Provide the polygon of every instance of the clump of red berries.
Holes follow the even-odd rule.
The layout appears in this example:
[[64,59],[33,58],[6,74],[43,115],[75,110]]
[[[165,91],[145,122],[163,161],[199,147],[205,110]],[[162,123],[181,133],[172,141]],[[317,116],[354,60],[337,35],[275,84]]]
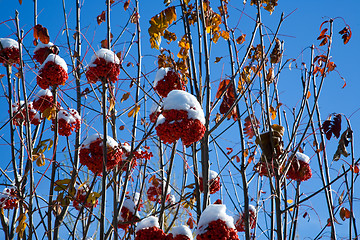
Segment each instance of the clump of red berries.
[[33,102],[33,106],[34,108],[42,113],[53,105],[53,97],[52,92],[48,89],[41,89],[36,95]]
[[172,143],[181,138],[184,145],[188,146],[195,142],[200,140],[203,136],[206,130],[204,124],[205,123],[204,114],[200,105],[196,98],[192,95],[184,91],[178,90],[172,90],[164,100],[162,107],[162,114],[158,117],[156,129],[157,133],[160,139],[166,143]]
[[197,234],[196,240],[212,240],[216,239],[229,240],[238,240],[237,232],[233,222],[233,218],[226,214],[226,206],[221,204],[211,204],[204,210],[200,217],[198,225]]
[[[75,109],[71,109],[67,110],[61,108],[58,113],[58,131],[59,135],[64,136],[70,136],[73,131],[78,131],[78,129],[80,129],[81,122],[81,118],[77,111]],[[53,119],[53,124],[55,124],[55,119]]]
[[146,218],[139,222],[136,228],[136,233],[135,240],[166,240],[166,234],[159,228],[158,219],[157,217],[151,216],[147,218]]
[[297,153],[290,157],[289,162],[290,160],[290,167],[286,175],[288,179],[291,179],[298,182],[305,181],[311,178],[312,176],[312,172],[309,164],[310,158],[306,155],[302,153],[298,152]]
[[46,59],[40,67],[39,72],[37,78],[37,83],[42,89],[46,89],[50,87],[51,86],[55,86],[64,85],[67,79],[68,79],[67,68],[66,62],[59,56],[55,54],[49,54]]
[[9,187],[11,188],[5,188],[1,194],[0,192],[0,208],[7,209],[16,209],[18,206],[17,190],[13,187]]
[[116,54],[110,50],[102,48],[97,51],[92,57],[89,65],[86,72],[86,77],[89,83],[95,83],[98,81],[106,81],[108,80],[114,83],[118,80],[118,76],[120,73],[120,61]]
[[[210,169],[209,175],[209,179],[208,183],[210,192],[210,194],[213,194],[220,190],[220,178],[216,172],[211,170]],[[203,178],[201,177],[199,177],[199,183],[200,191],[202,192],[204,191],[203,184]]]
[[[249,205],[249,215],[248,213],[249,219],[249,229],[254,229],[256,225],[256,209],[253,205]],[[236,229],[240,232],[245,232],[246,227],[245,226],[245,214],[243,213],[241,213],[236,221],[235,225]]]
[[48,55],[52,53],[54,54],[58,54],[59,52],[59,50],[57,46],[50,42],[48,44],[44,44],[40,42],[39,42],[34,50],[34,53],[33,58],[42,65],[44,61],[45,61]]
[[18,45],[18,42],[12,39],[8,38],[0,38],[0,63],[5,64],[11,65],[14,64],[19,64],[20,62],[20,57]]
[[[80,151],[80,163],[87,166],[93,173],[97,175],[101,175],[103,170],[103,136],[100,134],[94,134],[86,139],[82,145]],[[107,171],[112,169],[119,164],[122,160],[122,155],[123,153],[117,142],[112,138],[108,136],[107,139],[106,150],[107,148],[107,162],[106,167]]]
[[170,68],[160,68],[157,72],[154,83],[154,88],[158,93],[159,95],[163,97],[167,97],[168,93],[173,90],[185,90],[185,87],[180,78],[180,75],[172,69]]
[[[160,203],[161,201],[162,192],[163,186],[160,179],[153,177],[151,180],[152,186],[149,187],[147,191],[147,196],[150,201],[156,201]],[[169,191],[166,196],[165,202],[166,201],[168,201],[170,197]]]
[[[13,103],[12,106],[13,120],[13,124],[17,126],[20,126],[25,123],[26,117],[25,101],[21,101],[18,103]],[[30,123],[34,125],[38,125],[40,124],[42,120],[40,115],[39,112],[36,111],[33,106],[33,102],[29,102],[28,105],[28,110]]]
[[139,220],[139,219],[138,215],[135,215],[136,206],[134,201],[128,197],[124,200],[124,201],[119,218],[118,219],[118,228],[124,229],[125,230],[129,228],[133,223]]
[[[86,184],[78,189],[74,198],[73,203],[74,208],[80,211],[81,207],[83,206],[86,208],[96,207],[98,203],[98,201],[97,197],[93,196],[95,194],[91,193],[89,195],[89,189],[88,188]],[[86,198],[87,196],[88,194],[88,198]]]

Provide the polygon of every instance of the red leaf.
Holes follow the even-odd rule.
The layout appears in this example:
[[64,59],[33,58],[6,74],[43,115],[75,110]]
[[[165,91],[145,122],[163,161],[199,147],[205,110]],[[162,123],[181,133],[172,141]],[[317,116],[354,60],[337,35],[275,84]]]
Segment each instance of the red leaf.
[[344,42],[344,44],[347,44],[351,38],[352,34],[350,27],[348,25],[342,29],[342,30],[338,33],[342,35],[342,38]]
[[330,21],[327,20],[323,22],[320,26],[320,32],[321,30],[321,29],[323,25],[324,24]]
[[330,140],[333,133],[336,138],[339,138],[341,129],[341,114],[336,114],[333,118],[333,120],[329,119],[325,120],[323,124],[322,125],[322,129],[323,129],[327,139]]
[[127,0],[124,4],[124,10],[126,11],[128,9],[130,2],[130,0]]
[[226,149],[228,150],[227,155],[231,154],[233,151],[233,149],[228,147]]
[[102,22],[105,22],[105,11],[104,11],[99,15],[97,17],[97,22],[99,26]]
[[[245,118],[244,129],[245,136],[246,136],[250,139],[252,139],[255,135],[255,133],[253,127],[258,128],[260,127],[260,122],[256,119],[255,115],[254,117],[253,115],[251,119],[249,115],[248,117]],[[253,124],[251,124],[251,121],[253,121]]]
[[323,38],[326,37],[325,33],[329,30],[326,28],[322,30],[318,38],[316,39],[319,40]]
[[46,28],[39,24],[38,23],[35,27],[34,25],[34,36],[37,41],[38,39],[44,44],[48,44],[50,40],[49,34],[47,28]]

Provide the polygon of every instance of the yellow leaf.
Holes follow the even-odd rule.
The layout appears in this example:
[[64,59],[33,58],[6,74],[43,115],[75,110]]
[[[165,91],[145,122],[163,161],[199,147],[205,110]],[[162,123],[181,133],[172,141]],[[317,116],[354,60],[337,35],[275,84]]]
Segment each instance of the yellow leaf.
[[111,99],[109,101],[109,106],[108,113],[112,111],[112,110],[115,106],[115,101],[113,97],[111,97]]
[[276,118],[276,111],[271,105],[269,110],[270,110],[272,120],[275,120]]
[[45,160],[44,159],[45,157],[43,153],[39,154],[41,155],[36,159],[36,165],[39,167],[41,167],[45,165]]
[[91,192],[93,193],[90,193],[88,198],[87,201],[87,202],[92,204],[93,206],[96,202],[96,201],[100,196],[100,194],[96,192]]
[[54,190],[57,191],[62,191],[66,189],[67,189],[68,184],[70,183],[71,179],[61,179],[63,180],[58,180],[55,182],[55,186]]
[[288,204],[292,204],[293,202],[293,200],[292,199],[288,199],[287,202]]
[[130,94],[128,91],[127,93],[123,94],[122,98],[121,99],[121,104],[124,100],[125,101],[129,98]]
[[22,214],[18,217],[17,222],[19,222],[18,226],[16,228],[16,233],[18,233],[20,238],[22,238],[26,228],[27,224],[26,225],[25,221],[27,218],[25,213],[20,213]]
[[54,119],[55,119],[56,113],[56,107],[50,107],[46,109],[45,110],[42,114],[43,116],[49,120]]
[[225,31],[222,31],[221,33],[221,37],[226,40],[230,39],[229,38],[229,32]]
[[284,133],[284,129],[285,130],[283,126],[277,124],[273,124],[272,126],[271,124],[271,128],[275,131],[278,132],[282,137]]
[[140,106],[136,105],[135,104],[134,108],[132,108],[128,114],[128,117],[132,117],[131,116],[135,117],[138,113],[140,109]]

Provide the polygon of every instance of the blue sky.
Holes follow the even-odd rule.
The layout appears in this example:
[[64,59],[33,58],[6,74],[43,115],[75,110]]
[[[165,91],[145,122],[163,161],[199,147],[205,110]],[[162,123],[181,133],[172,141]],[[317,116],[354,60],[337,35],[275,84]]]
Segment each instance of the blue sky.
[[[357,91],[360,87],[357,58],[360,53],[360,22],[358,12],[360,5],[359,0],[351,0],[341,4],[339,1],[280,1],[272,16],[263,11],[263,21],[266,27],[274,31],[277,25],[282,12],[287,16],[280,30],[279,38],[285,41],[285,59],[294,58],[299,66],[303,62],[309,65],[310,46],[313,44],[318,47],[320,41],[316,40],[320,32],[319,27],[322,22],[331,18],[342,17],[351,28],[353,35],[348,45],[343,45],[341,37],[338,33],[344,26],[343,20],[339,18],[334,22],[334,34],[333,47],[331,52],[332,60],[337,66],[336,70],[340,73],[333,72],[327,77],[320,101],[320,106],[322,118],[326,119],[328,115],[335,112],[345,114],[351,121],[354,132],[356,148],[360,147],[356,140],[360,132],[360,115],[359,106],[360,96]],[[14,17],[15,8],[20,12],[20,25],[27,35],[25,39],[25,44],[32,52],[32,31],[28,32],[33,25],[33,0],[23,0],[23,4],[19,5],[18,1],[0,0],[1,11],[0,22],[0,37],[9,37],[16,38],[13,34],[16,29],[13,22],[3,22]],[[60,46],[60,56],[67,58],[66,43],[62,6],[62,1],[51,1],[39,1],[38,12],[38,22],[49,29],[51,40]],[[104,23],[99,26],[96,22],[96,16],[106,9],[104,1],[83,1],[83,5],[81,18],[82,22],[82,32],[95,50],[100,47],[100,41],[105,39],[106,27]],[[158,51],[151,49],[148,43],[148,36],[147,31],[149,19],[164,8],[163,0],[145,1],[140,2],[140,8],[143,48],[143,68],[146,73],[156,69],[156,57]],[[300,72],[293,63],[291,70],[285,67],[280,80],[280,94],[283,104],[289,109],[295,107],[301,97],[302,89],[300,78]],[[130,15],[130,11],[124,12],[121,2],[113,8],[111,15],[112,31],[114,35],[119,34]],[[249,38],[254,24],[254,20],[243,14],[235,32],[246,33]],[[71,1],[66,0],[66,10],[69,20],[70,35],[74,34],[75,4]],[[236,0],[231,0],[228,7],[234,10],[235,15],[231,16],[229,21],[233,23],[237,21],[243,9],[242,1]],[[214,64],[213,81],[220,81],[222,69],[226,69],[227,63],[224,58],[218,65]],[[121,51],[128,46],[127,40],[131,37],[132,30],[128,30],[115,48],[116,51]],[[3,113],[0,117],[0,124],[4,123],[8,116],[3,93],[0,95],[0,109]],[[243,11],[251,17],[255,17],[255,10],[248,2]],[[215,45],[212,57],[222,56],[222,48]],[[35,86],[35,74],[29,73],[27,80],[31,86]],[[8,148],[4,142],[0,141],[0,151],[8,151]],[[83,63],[89,62],[92,53],[90,49]],[[88,47],[88,43],[83,41],[83,55]],[[342,89],[343,81],[339,74],[346,80],[346,87]],[[0,74],[5,74],[5,68],[0,67]],[[332,140],[331,144],[336,148],[337,140]],[[155,77],[155,72],[149,75],[150,80]],[[7,131],[1,130],[1,135],[6,136]],[[331,156],[335,149],[331,148],[328,155]],[[129,59],[136,58],[131,51]],[[162,47],[167,48],[167,44],[163,40]],[[131,1],[130,8],[131,10],[135,1]],[[338,169],[332,169],[335,175]],[[310,227],[304,223],[304,229]],[[180,28],[180,24],[172,28]],[[360,155],[355,152],[356,159]],[[124,118],[124,124],[129,120]],[[4,168],[4,161],[0,166]],[[315,216],[312,221],[317,221]]]

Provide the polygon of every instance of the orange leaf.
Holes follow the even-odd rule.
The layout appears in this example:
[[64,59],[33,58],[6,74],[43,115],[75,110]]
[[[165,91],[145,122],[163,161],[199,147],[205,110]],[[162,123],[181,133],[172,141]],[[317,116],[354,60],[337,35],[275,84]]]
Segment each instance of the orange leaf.
[[275,120],[276,118],[276,109],[275,111],[274,107],[270,106],[270,110],[269,108],[270,111],[272,120]]
[[340,211],[340,216],[343,221],[344,221],[349,218],[350,218],[351,214],[351,213],[347,208],[343,207],[342,207]]
[[224,57],[216,57],[215,63],[217,63]]
[[4,74],[0,74],[0,79],[2,79],[5,75]]
[[37,41],[38,39],[44,44],[48,44],[50,40],[49,34],[47,28],[46,28],[39,24],[38,23],[35,27],[34,25],[34,37]]
[[19,0],[20,6],[22,4],[22,0]]
[[247,34],[243,34],[237,38],[236,41],[239,45],[240,44],[244,43],[246,35]]
[[359,168],[356,164],[352,169],[354,173],[358,174],[359,172]]
[[102,22],[105,22],[105,11],[104,11],[99,15],[97,17],[97,22],[99,26]]
[[228,147],[226,149],[228,150],[227,155],[231,154],[233,151],[233,149]]
[[124,93],[121,99],[121,103],[122,102],[128,99],[130,95],[130,93],[128,92],[126,93]]
[[124,4],[124,10],[126,11],[128,9],[130,2],[130,0],[127,0]]
[[306,98],[309,99],[311,95],[310,91],[308,91],[307,94]]

